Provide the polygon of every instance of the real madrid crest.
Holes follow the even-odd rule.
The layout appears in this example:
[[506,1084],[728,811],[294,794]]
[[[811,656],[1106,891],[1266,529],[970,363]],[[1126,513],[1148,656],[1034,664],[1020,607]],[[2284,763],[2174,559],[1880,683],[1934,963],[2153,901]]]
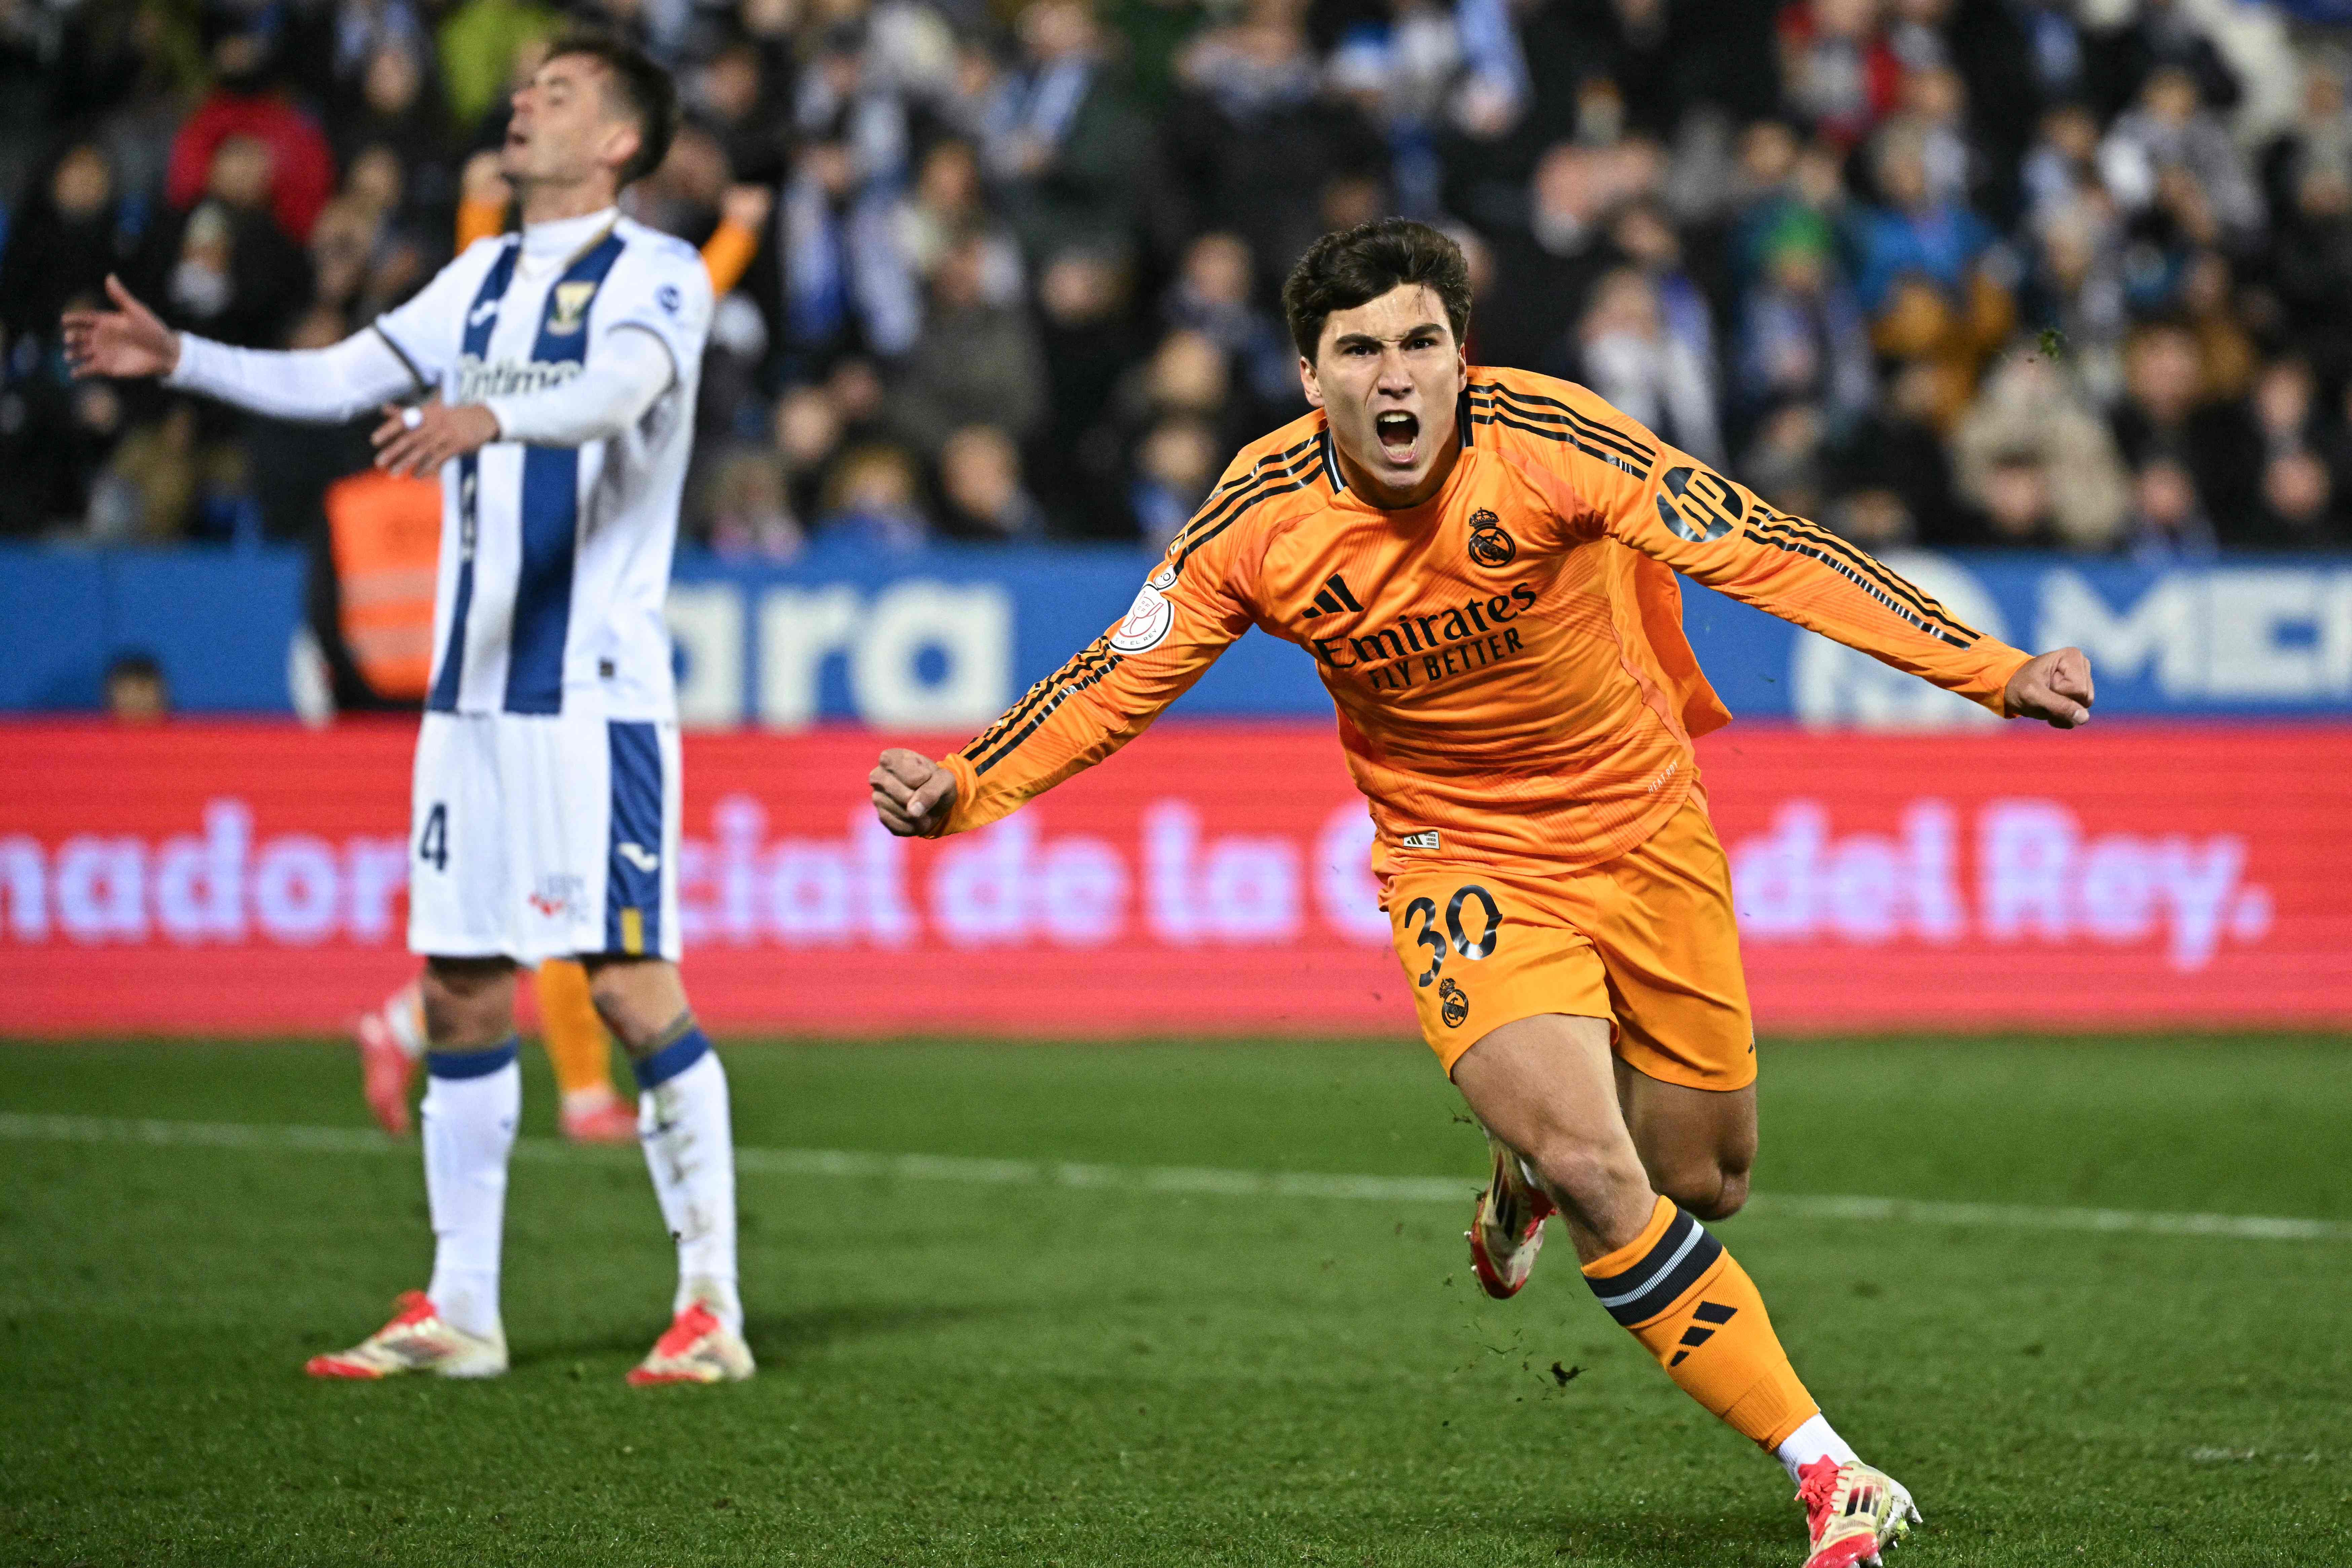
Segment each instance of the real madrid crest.
[[584,313],[596,290],[596,283],[585,281],[558,283],[553,291],[551,311],[545,330],[551,335],[567,335],[580,330],[584,318]]
[[1469,521],[1471,531],[1467,548],[1471,557],[1479,565],[1489,568],[1498,568],[1511,563],[1516,557],[1517,548],[1515,540],[1502,526],[1498,516],[1492,510],[1481,509],[1473,513]]

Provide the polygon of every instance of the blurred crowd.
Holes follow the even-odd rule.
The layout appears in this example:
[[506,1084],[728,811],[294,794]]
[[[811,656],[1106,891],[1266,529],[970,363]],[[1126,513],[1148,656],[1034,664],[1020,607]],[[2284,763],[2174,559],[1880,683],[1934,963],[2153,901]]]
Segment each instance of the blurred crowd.
[[1320,231],[1396,211],[1443,226],[1466,247],[1477,286],[1471,357],[1574,377],[1772,500],[1872,546],[2021,546],[2173,560],[2352,544],[2352,108],[2330,0],[588,0],[564,12],[539,0],[0,0],[0,534],[111,541],[318,539],[325,487],[365,464],[365,433],[269,424],[159,390],[68,381],[55,323],[113,272],[179,326],[251,347],[328,344],[411,292],[450,256],[465,213],[494,203],[507,93],[562,27],[587,21],[629,35],[678,74],[688,125],[630,210],[698,245],[738,232],[705,368],[686,533],[724,554],[782,560],[829,536],[884,552],[929,541],[1163,540],[1190,514],[1237,446],[1305,409],[1276,297],[1286,268]]

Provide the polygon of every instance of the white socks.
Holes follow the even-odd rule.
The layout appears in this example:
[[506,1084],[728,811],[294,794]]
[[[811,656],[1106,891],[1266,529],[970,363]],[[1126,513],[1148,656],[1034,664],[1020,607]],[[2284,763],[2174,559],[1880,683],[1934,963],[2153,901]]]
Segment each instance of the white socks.
[[1786,1469],[1792,1485],[1801,1483],[1800,1469],[1827,1456],[1841,1464],[1856,1459],[1856,1454],[1818,1412],[1802,1425],[1776,1448],[1775,1454]]
[[665,1222],[677,1246],[679,1274],[673,1311],[698,1300],[733,1332],[740,1333],[742,1315],[738,1286],[735,1189],[728,1082],[718,1058],[699,1027],[634,1066],[640,1084],[640,1136]]
[[[436,1246],[428,1295],[440,1317],[456,1328],[487,1338],[500,1335],[499,1274],[507,1169],[520,1111],[520,1080],[516,1042],[512,1038],[488,1051],[427,1051],[428,1081],[421,1112],[427,1192]],[[742,1331],[738,1278],[734,1173],[728,1082],[706,1036],[695,1027],[676,1042],[635,1065],[640,1084],[639,1132],[664,1220],[677,1246],[679,1274],[673,1311],[698,1300],[734,1333]]]
[[430,1211],[436,1246],[428,1295],[439,1315],[451,1325],[477,1336],[496,1337],[501,1333],[499,1296],[502,1226],[509,1157],[515,1137],[521,1092],[516,1042],[512,1038],[489,1051],[426,1053],[427,1088],[421,1108],[422,1138]]

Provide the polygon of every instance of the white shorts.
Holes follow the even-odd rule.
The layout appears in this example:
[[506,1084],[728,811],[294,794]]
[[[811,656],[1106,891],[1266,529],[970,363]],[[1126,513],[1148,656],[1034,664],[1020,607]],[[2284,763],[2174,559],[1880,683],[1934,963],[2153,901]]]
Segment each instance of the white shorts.
[[577,954],[638,954],[679,959],[677,866],[680,819],[680,751],[676,723],[607,721],[601,713],[535,715],[428,712],[423,719],[415,761],[412,814],[409,947],[417,954],[445,957],[507,956],[523,963]]

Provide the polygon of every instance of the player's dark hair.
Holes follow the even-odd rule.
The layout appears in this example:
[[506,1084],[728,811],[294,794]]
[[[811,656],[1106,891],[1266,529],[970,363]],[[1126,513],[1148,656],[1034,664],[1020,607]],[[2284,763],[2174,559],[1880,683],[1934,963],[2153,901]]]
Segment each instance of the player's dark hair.
[[1402,285],[1426,286],[1439,295],[1457,345],[1465,341],[1473,298],[1466,259],[1454,241],[1433,227],[1410,219],[1382,218],[1325,235],[1312,245],[1289,275],[1283,289],[1283,303],[1291,336],[1301,356],[1312,363],[1325,322],[1333,312],[1359,307]]
[[551,45],[547,59],[573,56],[593,58],[605,67],[610,79],[607,90],[637,124],[641,142],[635,153],[617,173],[621,187],[650,174],[664,162],[680,123],[681,112],[677,88],[668,72],[633,45],[604,33],[582,31],[565,34]]
[[105,673],[105,680],[110,685],[119,679],[163,680],[164,671],[155,655],[142,649],[133,649],[120,653],[111,660]]

